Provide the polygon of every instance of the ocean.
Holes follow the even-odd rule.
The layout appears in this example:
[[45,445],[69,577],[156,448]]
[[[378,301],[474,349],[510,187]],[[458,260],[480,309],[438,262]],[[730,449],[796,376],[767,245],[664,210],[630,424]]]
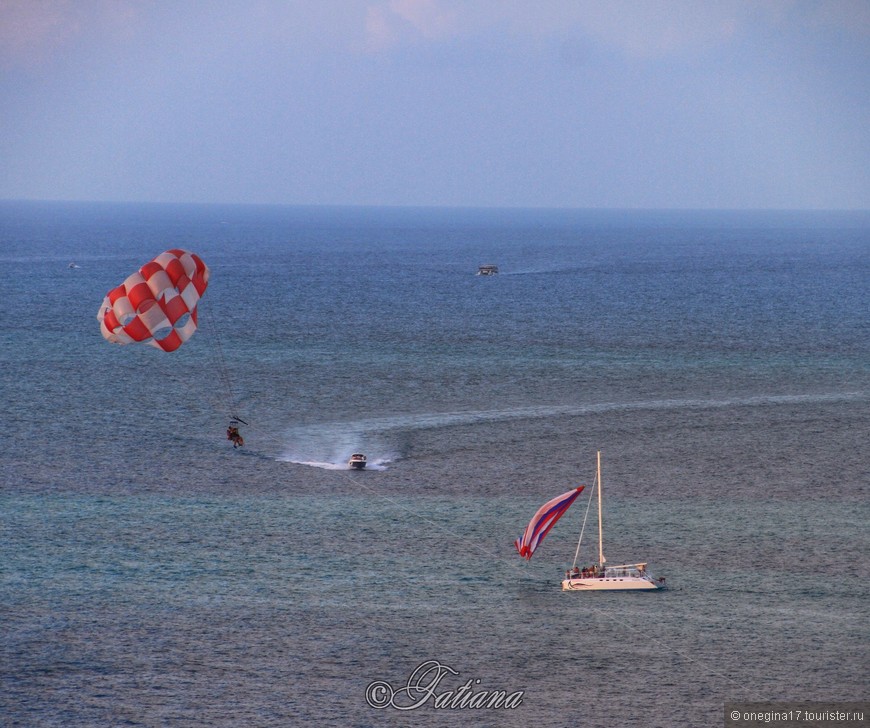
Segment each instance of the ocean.
[[[0,722],[9,726],[527,726],[720,726],[725,702],[864,700],[868,683],[868,486],[870,474],[870,213],[860,212],[593,211],[271,207],[4,202],[0,204],[0,382],[5,430],[0,498]],[[95,316],[105,293],[158,253],[177,246],[199,254],[212,271],[195,335],[176,352],[105,342]],[[600,450],[604,492],[604,547],[609,563],[646,561],[670,588],[655,593],[562,593],[558,582],[573,562],[589,487],[526,563],[512,545],[543,502],[593,479]],[[580,548],[581,565],[597,557],[597,528],[588,524]],[[245,447],[234,450],[224,432],[231,417],[241,417]],[[345,468],[353,451],[369,456],[365,472]],[[497,276],[475,276],[482,263],[499,265]]]

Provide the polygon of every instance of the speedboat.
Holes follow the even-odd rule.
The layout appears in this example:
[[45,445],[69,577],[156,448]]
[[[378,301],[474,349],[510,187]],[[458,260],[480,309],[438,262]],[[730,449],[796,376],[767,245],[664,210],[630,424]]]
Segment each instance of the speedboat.
[[353,453],[348,461],[348,465],[350,469],[355,469],[360,470],[365,469],[366,465],[366,456],[361,453]]
[[477,275],[482,276],[490,276],[498,274],[499,270],[497,265],[481,265],[478,270]]

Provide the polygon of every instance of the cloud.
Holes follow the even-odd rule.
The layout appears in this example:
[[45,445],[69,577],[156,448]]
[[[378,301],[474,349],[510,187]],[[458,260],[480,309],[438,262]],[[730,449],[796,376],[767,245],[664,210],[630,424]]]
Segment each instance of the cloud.
[[366,28],[369,50],[383,51],[399,45],[427,42],[445,42],[461,36],[470,37],[501,33],[521,45],[552,38],[586,38],[630,58],[651,59],[704,51],[726,45],[742,34],[759,29],[800,30],[826,29],[858,37],[870,34],[870,4],[863,0],[826,0],[810,5],[789,0],[768,0],[763,3],[748,3],[743,0],[721,0],[715,3],[702,3],[692,0],[545,0],[535,3],[519,0],[380,0],[368,5]]
[[864,0],[826,0],[808,8],[809,22],[820,28],[829,29],[838,29],[850,32],[852,34],[866,37],[870,36],[870,4]]
[[404,42],[422,39],[430,41],[448,38],[456,33],[457,10],[437,0],[388,0],[390,1],[368,6],[366,17],[366,33],[368,50],[381,51]]
[[43,59],[61,46],[78,31],[74,10],[69,3],[59,2],[54,3],[24,0],[3,0],[0,4],[0,62],[7,66],[25,64]]
[[[686,0],[646,0],[609,0],[606,4],[595,0],[553,0],[532,4],[522,0],[478,0],[472,3],[455,0],[383,0],[369,5],[366,18],[367,49],[371,51],[386,51],[401,45],[450,41],[458,37],[480,37],[500,33],[523,48],[545,39],[575,37],[590,39],[630,57],[646,58],[657,57],[720,45],[729,41],[737,29],[758,15],[751,4],[728,0],[712,5]],[[771,0],[765,7],[774,9],[788,0]]]
[[382,6],[372,6],[367,9],[365,21],[366,43],[367,48],[372,51],[380,51],[390,47],[396,42],[397,34],[390,19],[388,10]]
[[555,39],[583,44],[589,40],[632,59],[659,58],[720,47],[752,29],[776,29],[838,32],[854,37],[870,36],[870,4],[864,0],[821,0],[811,5],[793,0],[767,0],[763,3],[748,3],[743,0],[721,0],[715,3],[700,3],[695,0],[547,0],[531,3],[525,0],[339,0],[315,3],[304,0],[228,0],[222,3],[145,3],[134,0],[0,0],[0,66],[36,66],[58,58],[75,43],[91,48],[123,42],[138,35],[152,35],[167,25],[182,38],[181,28],[203,43],[215,40],[214,36],[272,39],[279,34],[300,47],[323,50],[356,49],[374,53],[418,45],[448,44],[455,39],[499,38],[527,51],[538,43]]
[[101,0],[97,2],[78,2],[74,0],[0,0],[0,67],[37,67],[49,62],[71,45],[86,38],[91,42],[108,38],[118,40],[129,37],[138,14],[135,4],[121,0]]
[[390,9],[397,15],[409,23],[422,35],[427,38],[435,38],[447,35],[453,27],[456,14],[453,10],[446,8],[435,0],[391,0]]
[[702,3],[690,0],[553,0],[532,5],[517,0],[506,0],[482,7],[480,3],[469,4],[480,20],[500,18],[500,23],[516,37],[533,38],[581,38],[594,41],[603,47],[632,58],[658,58],[727,44],[739,30],[766,12],[772,12],[790,0],[768,0],[760,11],[754,5],[737,0],[722,0],[716,3]]
[[587,4],[583,13],[576,18],[577,27],[585,32],[633,57],[661,57],[684,51],[721,45],[730,39],[743,19],[743,10],[732,4],[669,3],[667,8],[656,3],[637,3],[625,0],[618,2]]

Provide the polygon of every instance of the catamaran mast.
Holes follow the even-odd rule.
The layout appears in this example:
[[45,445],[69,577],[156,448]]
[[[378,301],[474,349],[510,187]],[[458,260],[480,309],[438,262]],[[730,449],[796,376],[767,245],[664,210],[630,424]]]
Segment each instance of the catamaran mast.
[[600,451],[597,451],[597,473],[598,495],[598,515],[599,537],[599,565],[603,568],[606,560],[603,551],[603,525],[602,502],[602,491],[600,457]]

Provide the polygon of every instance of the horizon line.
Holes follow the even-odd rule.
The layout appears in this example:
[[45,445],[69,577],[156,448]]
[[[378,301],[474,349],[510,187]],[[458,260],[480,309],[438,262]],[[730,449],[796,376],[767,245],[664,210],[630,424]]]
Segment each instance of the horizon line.
[[130,205],[205,207],[291,208],[304,209],[347,209],[428,210],[503,211],[606,212],[682,212],[747,213],[755,212],[798,213],[869,213],[870,208],[854,207],[831,208],[817,207],[659,207],[625,206],[571,207],[567,206],[519,205],[396,204],[392,203],[325,203],[192,201],[78,199],[46,198],[0,198],[0,204],[15,203],[54,204]]

